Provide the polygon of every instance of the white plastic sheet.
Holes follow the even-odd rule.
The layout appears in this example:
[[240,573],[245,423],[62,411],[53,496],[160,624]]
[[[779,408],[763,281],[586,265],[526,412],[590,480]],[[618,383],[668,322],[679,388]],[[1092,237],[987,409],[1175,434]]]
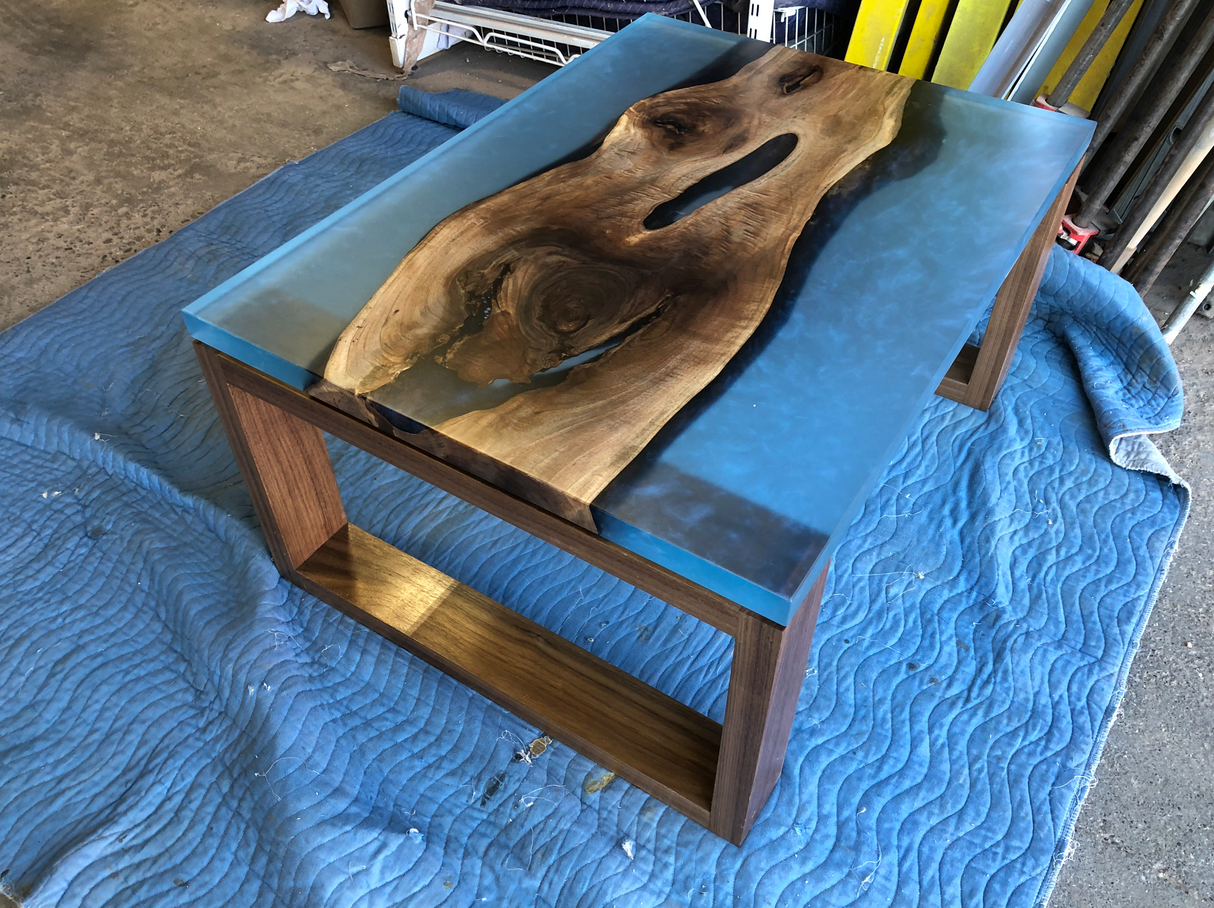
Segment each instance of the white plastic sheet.
[[327,0],[285,0],[282,4],[276,9],[267,14],[266,21],[272,23],[280,22],[292,17],[297,12],[303,12],[309,15],[322,15],[327,19],[331,18]]

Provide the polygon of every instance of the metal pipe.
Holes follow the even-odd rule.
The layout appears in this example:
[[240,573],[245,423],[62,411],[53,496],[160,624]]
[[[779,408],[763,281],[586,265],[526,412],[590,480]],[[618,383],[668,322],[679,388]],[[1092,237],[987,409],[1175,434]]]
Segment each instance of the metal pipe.
[[1198,170],[1188,182],[1157,229],[1151,243],[1135,257],[1123,276],[1130,281],[1144,298],[1160,274],[1214,198],[1214,154],[1207,154]]
[[1163,337],[1167,344],[1171,345],[1192,316],[1198,309],[1214,288],[1214,264],[1211,264],[1203,275],[1199,283],[1176,308],[1167,319],[1162,329]]
[[1057,14],[1047,30],[1041,46],[1030,56],[1023,71],[1006,97],[1013,102],[1027,104],[1033,103],[1081,23],[1094,4],[1095,0],[1062,0]]
[[1046,103],[1055,109],[1061,108],[1067,101],[1130,7],[1134,0],[1112,0],[1096,25],[1058,83],[1046,99]]
[[1098,151],[1111,130],[1156,70],[1164,54],[1171,46],[1179,30],[1187,20],[1198,0],[1176,0],[1164,14],[1157,28],[1117,94],[1110,100],[1098,124],[1088,151],[1089,159]]
[[1197,109],[1190,118],[1179,141],[1170,149],[1152,180],[1128,213],[1099,260],[1101,264],[1114,273],[1118,273],[1141,239],[1144,231],[1150,227],[1162,212],[1159,205],[1167,205],[1183,185],[1173,187],[1174,180],[1186,166],[1194,170],[1214,140],[1207,129],[1214,120],[1214,89],[1206,93]]
[[1143,0],[1142,5],[1128,34],[1121,51],[1111,69],[1090,116],[1094,120],[1103,119],[1103,112],[1110,100],[1116,95],[1156,29],[1162,17],[1173,0]]
[[993,97],[1009,99],[1019,86],[1028,69],[1051,35],[1059,20],[1070,4],[1071,0],[1022,0],[967,90]]
[[1117,137],[1111,149],[1111,157],[1105,164],[1096,184],[1090,187],[1088,194],[1074,220],[1077,226],[1090,228],[1131,164],[1153,133],[1172,103],[1193,74],[1202,59],[1214,41],[1214,9],[1212,9],[1191,41],[1185,53],[1176,58],[1159,91],[1138,114],[1138,118]]

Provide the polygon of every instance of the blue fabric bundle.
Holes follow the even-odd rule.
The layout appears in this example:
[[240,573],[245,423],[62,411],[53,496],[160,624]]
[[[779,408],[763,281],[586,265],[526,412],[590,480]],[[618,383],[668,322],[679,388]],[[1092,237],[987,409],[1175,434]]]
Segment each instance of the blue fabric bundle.
[[[0,337],[6,380],[0,417],[0,886],[30,906],[233,905],[769,906],[1036,906],[1047,896],[1188,506],[1188,493],[1144,435],[1176,426],[1183,404],[1175,367],[1149,315],[1129,285],[1078,258],[1055,252],[1006,387],[987,415],[938,398],[928,407],[836,556],[782,779],[743,848],[730,845],[557,743],[535,757],[525,747],[541,733],[276,577],[184,331],[179,308],[454,133],[437,122],[399,113],[270,176],[170,238],[115,267]],[[331,448],[351,519],[720,721],[723,714],[731,642],[710,628],[545,544],[337,442]],[[463,124],[476,115],[457,103],[430,113],[440,122]]]
[[453,89],[440,93],[427,92],[409,85],[402,85],[398,92],[397,102],[399,109],[405,113],[444,125],[463,129],[500,107],[505,102],[500,99],[461,89]]

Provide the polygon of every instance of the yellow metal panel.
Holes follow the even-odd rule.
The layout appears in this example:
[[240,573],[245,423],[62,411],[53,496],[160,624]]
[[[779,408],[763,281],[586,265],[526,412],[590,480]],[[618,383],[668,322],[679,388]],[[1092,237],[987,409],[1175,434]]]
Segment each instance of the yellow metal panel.
[[[1142,6],[1142,0],[1136,0],[1124,16],[1071,95],[1070,102],[1085,110],[1091,110],[1116,61],[1117,57]],[[1097,0],[1084,18],[1059,59],[1037,94],[1047,94],[1056,86],[1107,8],[1108,0]]]
[[940,37],[940,32],[948,7],[948,0],[922,0],[899,70],[900,74],[919,79],[924,78]]
[[862,0],[845,58],[849,62],[881,69],[886,68],[909,0]]
[[932,76],[932,82],[966,90],[989,54],[994,45],[1010,5],[1009,0],[960,0],[940,54],[939,60]]

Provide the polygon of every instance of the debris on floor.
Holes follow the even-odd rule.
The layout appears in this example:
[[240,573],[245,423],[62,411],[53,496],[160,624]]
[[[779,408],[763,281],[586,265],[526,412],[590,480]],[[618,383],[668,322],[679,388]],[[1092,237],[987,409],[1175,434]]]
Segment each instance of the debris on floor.
[[285,0],[282,4],[276,9],[267,14],[266,21],[270,23],[277,23],[293,17],[298,11],[313,16],[322,14],[326,20],[330,18],[330,12],[326,0]]
[[600,774],[593,775],[587,779],[583,786],[584,793],[589,794],[598,793],[607,787],[617,776],[614,772],[607,771]]

